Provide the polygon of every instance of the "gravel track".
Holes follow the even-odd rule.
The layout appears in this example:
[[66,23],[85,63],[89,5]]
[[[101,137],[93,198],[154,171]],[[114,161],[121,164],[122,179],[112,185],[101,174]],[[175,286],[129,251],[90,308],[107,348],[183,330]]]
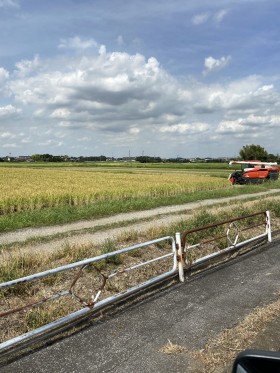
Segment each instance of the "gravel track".
[[[91,242],[99,244],[109,238],[113,238],[120,234],[129,230],[143,231],[156,226],[167,225],[189,217],[194,210],[202,207],[225,204],[234,201],[246,199],[250,197],[259,198],[280,192],[280,189],[272,189],[272,190],[251,195],[246,195],[216,199],[211,199],[172,206],[161,207],[150,210],[118,214],[110,217],[86,221],[81,221],[73,223],[56,226],[52,226],[37,228],[29,228],[0,234],[0,246],[9,244],[22,243],[33,238],[37,238],[49,237],[48,243],[31,243],[27,245],[26,249],[39,250],[55,250],[65,244],[85,244]],[[118,228],[110,228],[112,224],[121,223],[126,225]],[[99,228],[99,232],[91,233],[86,232],[87,229]],[[60,233],[65,237],[51,239],[51,237]]]

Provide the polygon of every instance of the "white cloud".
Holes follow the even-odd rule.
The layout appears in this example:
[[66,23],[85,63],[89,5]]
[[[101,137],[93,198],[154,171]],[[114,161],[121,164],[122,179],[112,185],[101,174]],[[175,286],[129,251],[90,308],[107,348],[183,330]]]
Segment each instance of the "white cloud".
[[231,60],[231,56],[221,57],[220,59],[216,59],[211,56],[205,58],[204,65],[206,69],[203,72],[205,75],[214,71],[218,71],[224,68],[229,64]]
[[9,132],[3,132],[1,133],[0,131],[0,138],[4,139],[9,138],[7,139],[14,138],[15,136],[15,135]]
[[[99,56],[67,59],[69,68],[65,71],[60,67],[60,72],[57,66],[52,66],[46,72],[39,71],[31,77],[20,77],[9,84],[18,102],[33,108],[34,116],[39,120],[49,118],[61,128],[98,130],[104,133],[112,132],[136,134],[140,128],[160,128],[161,133],[185,133],[193,130],[197,132],[206,130],[206,122],[199,120],[200,116],[211,113],[232,117],[250,112],[256,114],[268,105],[271,109],[279,100],[279,95],[272,84],[263,84],[260,77],[252,76],[223,86],[215,84],[206,86],[194,81],[186,82],[183,86],[162,69],[158,61],[153,56],[147,60],[140,54],[132,55],[116,52],[107,54],[105,46]],[[220,68],[226,62],[221,59],[212,61],[207,65],[209,69]],[[131,123],[138,123],[137,127],[131,127]]]
[[209,12],[204,12],[206,13],[201,13],[196,15],[192,17],[192,23],[197,26],[198,25],[200,25],[207,22],[211,15],[211,13]]
[[219,24],[220,23],[222,22],[225,17],[228,13],[229,11],[227,9],[223,9],[219,11],[213,15],[214,21]]
[[35,55],[33,59],[34,60],[21,60],[21,61],[16,63],[15,65],[17,69],[16,73],[17,73],[18,76],[23,78],[24,77],[30,74],[40,67],[41,64],[40,59],[38,55]]
[[0,67],[0,84],[3,84],[9,77],[9,72],[5,69],[2,67]]
[[[197,81],[193,78],[179,81],[166,72],[155,57],[146,58],[142,55],[117,52],[107,52],[106,47],[102,46],[99,54],[92,56],[69,56],[40,62],[42,67],[33,70],[32,74],[15,74],[11,76],[3,69],[0,73],[6,79],[13,94],[9,99],[11,103],[0,107],[0,131],[8,134],[7,126],[17,124],[17,133],[23,132],[25,136],[13,138],[13,144],[18,140],[18,146],[32,142],[33,153],[40,152],[40,147],[48,148],[48,152],[62,151],[68,153],[67,149],[84,152],[84,144],[102,144],[93,149],[89,145],[87,152],[103,148],[100,152],[109,154],[114,147],[126,148],[128,144],[141,154],[143,143],[152,150],[161,148],[163,152],[178,152],[178,147],[182,146],[182,151],[196,151],[194,144],[199,140],[207,149],[220,138],[226,139],[228,135],[240,139],[246,133],[262,134],[280,128],[280,95],[277,89],[277,81],[254,75],[222,84],[211,84]],[[221,59],[208,64],[209,69],[221,68]],[[6,143],[9,137],[1,137],[1,146]],[[20,116],[21,122],[13,120]],[[36,126],[37,130],[31,130],[31,126]],[[187,141],[189,147],[184,146]]]
[[193,25],[198,26],[203,24],[209,21],[214,22],[214,24],[220,24],[228,13],[230,11],[227,9],[222,9],[216,12],[211,12],[209,11],[194,15],[191,20]]
[[279,110],[279,104],[280,97],[279,93],[272,84],[263,84],[263,77],[253,75],[242,79],[236,80],[224,85],[219,84],[205,85],[197,84],[199,85],[193,87],[193,95],[192,99],[193,103],[193,108],[197,113],[211,115],[218,113],[230,119],[250,114],[258,115],[265,112],[268,108],[273,111]]
[[240,118],[233,120],[224,120],[220,122],[217,128],[216,132],[226,134],[233,134],[238,135],[243,133],[247,133],[253,136],[263,136],[263,133],[277,128],[280,124],[280,115],[265,116],[259,115],[250,115],[244,118]]
[[130,134],[135,135],[139,134],[140,133],[140,129],[136,127],[132,127],[134,128],[130,128],[128,131]]
[[102,57],[102,55],[105,56],[106,54],[106,46],[105,45],[101,45],[99,48],[99,53]]
[[66,72],[57,70],[38,73],[37,76],[27,77],[23,79],[14,80],[11,84],[12,89],[18,101],[34,107],[37,116],[49,116],[54,119],[63,119],[65,127],[65,120],[74,125],[78,120],[81,124],[89,122],[93,125],[101,121],[106,128],[115,126],[115,121],[121,119],[126,120],[133,118],[145,119],[148,115],[159,114],[165,106],[168,111],[170,107],[169,101],[173,101],[175,96],[178,95],[176,83],[160,66],[157,60],[153,57],[146,60],[141,54],[131,55],[124,53],[107,53],[105,46],[98,57],[71,59],[72,70]]
[[62,141],[52,140],[54,139],[49,139],[49,140],[42,142],[39,143],[40,146],[48,147],[49,146],[56,147],[60,147],[64,144],[63,143]]
[[183,124],[181,123],[169,126],[163,126],[159,128],[159,131],[163,133],[174,133],[185,134],[197,132],[203,132],[208,130],[210,126],[206,123],[202,123],[196,122],[194,123],[185,123]]
[[81,49],[83,50],[94,47],[98,47],[98,43],[93,39],[82,40],[79,36],[74,36],[76,37],[65,39],[61,39],[58,47],[64,49]]
[[0,118],[7,117],[13,117],[21,113],[21,109],[18,109],[12,105],[8,104],[10,105],[8,105],[1,107],[0,108]]
[[10,95],[10,91],[8,85],[9,78],[10,76],[8,71],[2,67],[0,67],[0,92],[1,96],[8,96]]
[[70,117],[71,115],[71,111],[69,109],[65,108],[59,108],[53,111],[53,112],[50,116],[51,118],[62,119],[66,119]]

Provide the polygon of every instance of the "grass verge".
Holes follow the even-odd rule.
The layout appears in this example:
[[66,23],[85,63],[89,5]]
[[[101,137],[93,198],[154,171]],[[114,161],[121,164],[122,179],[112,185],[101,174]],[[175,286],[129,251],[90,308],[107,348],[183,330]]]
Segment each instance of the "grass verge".
[[[252,211],[256,212],[256,206],[259,211],[270,209],[274,218],[280,216],[280,201],[272,199],[256,202],[249,206],[243,203],[227,210],[210,213],[209,209],[200,211],[191,218],[169,226],[156,227],[145,232],[130,231],[126,234],[122,234],[117,241],[107,240],[101,248],[93,245],[66,245],[60,250],[50,253],[26,253],[22,250],[14,253],[7,253],[0,265],[0,283],[55,267],[77,261],[128,246],[136,242],[142,242],[163,236],[172,235],[176,232],[220,221],[232,217],[247,215]],[[84,269],[82,274],[79,278],[79,286],[76,290],[82,299],[87,299],[88,291],[91,295],[93,289],[99,289],[101,281],[100,270],[107,276],[113,272],[120,274],[109,281],[105,296],[121,291],[135,285],[132,281],[136,280],[140,282],[144,281],[159,270],[164,272],[166,270],[160,262],[153,267],[145,269],[136,276],[123,271],[123,267],[137,265],[141,262],[151,259],[159,254],[159,249],[163,254],[165,249],[170,253],[170,248],[154,245],[147,250],[138,250],[132,255],[125,254],[101,263],[102,267],[90,266]],[[11,291],[4,290],[0,294],[0,304],[5,309],[10,309],[19,304],[35,302],[38,297],[47,297],[72,285],[73,275],[51,277],[34,286],[30,284],[16,287]],[[51,305],[25,312],[24,317],[20,316],[9,319],[8,328],[5,322],[0,320],[0,326],[5,332],[5,338],[10,338],[16,334],[20,334],[45,323],[55,319],[76,309],[77,305],[72,302],[62,305],[58,302],[56,306]],[[165,265],[170,267],[170,261]],[[59,307],[59,315],[56,308]]]
[[[238,353],[254,345],[254,348],[259,348],[256,340],[264,331],[269,324],[279,317],[280,313],[280,299],[277,300],[267,305],[255,309],[240,322],[235,326],[224,330],[216,336],[208,341],[200,350],[189,351],[186,347],[173,343],[169,340],[160,350],[161,353],[174,355],[180,353],[189,354],[194,362],[194,371],[204,373],[215,373],[230,371],[232,365],[235,358]],[[228,370],[224,369],[228,366]]]
[[37,227],[53,225],[64,224],[80,220],[85,220],[103,217],[126,212],[146,210],[158,207],[180,204],[214,198],[228,197],[265,191],[271,188],[271,184],[266,183],[259,186],[240,186],[227,189],[208,191],[204,191],[165,197],[143,198],[138,198],[116,201],[101,201],[92,205],[82,206],[63,206],[31,211],[25,211],[4,215],[0,217],[0,232],[5,232],[28,227]]

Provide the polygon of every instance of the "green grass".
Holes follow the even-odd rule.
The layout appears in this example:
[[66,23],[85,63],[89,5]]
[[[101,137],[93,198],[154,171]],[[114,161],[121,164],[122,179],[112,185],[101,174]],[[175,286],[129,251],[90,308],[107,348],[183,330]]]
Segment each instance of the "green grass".
[[[119,241],[129,244],[135,244],[139,237],[139,233],[142,237],[143,232],[131,231],[114,240],[110,239],[106,240],[102,246],[97,248],[93,245],[74,245],[66,244],[59,250],[49,253],[29,253],[22,251],[18,251],[15,255],[11,256],[12,260],[3,261],[0,266],[0,282],[4,282],[32,274],[33,273],[48,269],[51,262],[51,267],[64,264],[76,262],[92,256],[113,252],[120,248]],[[272,220],[280,217],[280,201],[276,200],[272,197],[261,201],[256,201],[251,205],[246,206],[244,203],[235,203],[232,208],[228,208],[223,211],[216,212],[214,208],[200,209],[191,217],[169,225],[157,227],[146,231],[145,236],[146,240],[151,240],[159,237],[168,236],[175,236],[175,232],[181,232],[204,226],[221,222],[225,220],[237,217],[246,216],[253,213],[270,210],[272,216]],[[98,267],[109,263],[118,264],[122,263],[122,256],[116,256],[99,263]],[[17,293],[21,293],[24,286],[20,286],[13,291]],[[138,256],[139,252],[135,251],[130,254],[132,256]],[[26,291],[30,291],[28,286]]]
[[[63,298],[34,307],[18,314],[17,319],[8,316],[5,322],[0,340],[1,342],[46,324],[75,311],[81,307],[71,299],[67,299]],[[41,284],[24,284],[16,286],[12,291],[7,290],[0,295],[0,300],[13,303],[15,300],[18,304],[19,300],[24,304],[38,301],[41,297],[37,298],[38,294],[42,295],[51,291],[52,293],[58,291],[61,287],[61,283],[66,282],[61,278],[57,278],[54,276],[45,279]],[[226,217],[224,212],[212,213],[207,210],[201,211],[193,218],[190,219],[187,223],[190,228],[201,226],[201,224],[209,224],[223,220],[227,217],[233,217],[240,213],[246,214],[250,213],[251,209],[255,212],[256,208],[265,209],[269,207],[274,208],[272,213],[280,216],[280,201],[262,201],[260,207],[256,201],[255,207],[247,208],[240,204],[237,211],[231,209],[226,212]],[[29,253],[20,258],[14,266],[14,259],[8,263],[11,267],[8,276],[9,280],[10,279],[19,275],[18,271],[29,271],[30,267],[37,266],[39,261],[44,267],[46,260],[42,257],[42,253],[32,254]],[[54,260],[65,260],[66,262],[83,258],[77,258],[72,256],[74,250],[68,245],[60,254],[54,253],[50,255],[49,261],[54,265]],[[108,240],[101,249],[103,253],[115,251],[118,246],[118,242]],[[186,222],[182,225],[173,225],[168,228],[168,234],[173,234],[178,231],[181,232],[186,229]],[[113,283],[108,282],[107,286],[107,290],[113,292],[119,292],[120,288]],[[107,264],[115,266],[123,262],[116,257],[107,261]],[[98,272],[105,267],[106,263],[99,262],[96,266]],[[1,280],[1,275],[7,276],[6,270],[3,271],[3,262],[0,265],[0,282]],[[86,257],[88,253],[87,247],[82,247],[80,254]],[[141,257],[141,252],[136,250],[134,256]],[[88,291],[92,294],[92,285],[86,284],[91,289]],[[190,256],[190,260],[196,259]],[[88,272],[94,268],[88,268]],[[121,281],[119,286],[123,286]],[[96,276],[96,272],[92,275]],[[84,283],[82,288],[84,291]]]
[[133,170],[163,170],[184,170],[194,170],[198,171],[201,170],[205,171],[222,170],[227,171],[228,173],[232,172],[233,168],[227,163],[159,163],[150,163],[128,162],[66,162],[56,163],[44,162],[24,163],[0,162],[0,168],[10,167],[19,168],[55,168],[53,169],[62,168],[85,168],[83,169],[91,168],[102,169],[102,171],[107,169],[111,171],[115,169],[130,171]]
[[[232,208],[228,208],[223,211],[216,212],[214,207],[200,209],[191,217],[174,223],[167,226],[158,227],[150,236],[148,235],[147,239],[152,239],[164,236],[175,236],[176,232],[182,232],[191,230],[196,228],[219,223],[229,219],[240,217],[244,217],[257,212],[270,211],[273,227],[273,218],[280,218],[280,201],[269,197],[267,200],[255,201],[250,205],[246,205],[243,203],[235,203]],[[264,217],[260,216],[257,218],[252,218],[252,224],[256,224],[258,218],[260,224]],[[211,230],[206,230],[206,237],[211,236]],[[242,221],[237,224],[241,227],[243,223]],[[217,234],[213,231],[213,237]],[[247,225],[249,220],[247,219]]]

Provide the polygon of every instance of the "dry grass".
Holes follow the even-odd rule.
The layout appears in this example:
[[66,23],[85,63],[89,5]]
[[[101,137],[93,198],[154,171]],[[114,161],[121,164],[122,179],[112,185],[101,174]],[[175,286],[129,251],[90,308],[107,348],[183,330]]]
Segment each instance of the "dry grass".
[[[164,259],[159,263],[152,263],[147,266],[125,272],[126,268],[137,265],[171,251],[170,245],[160,247],[150,244],[147,248],[139,249],[134,252],[119,255],[99,262],[94,265],[89,265],[80,272],[80,268],[49,276],[31,283],[14,286],[6,290],[0,290],[0,306],[1,312],[7,312],[12,309],[39,302],[43,299],[51,297],[59,292],[71,290],[76,297],[68,296],[22,310],[9,316],[0,318],[0,328],[3,332],[0,336],[0,342],[9,339],[55,320],[79,309],[85,304],[90,304],[102,287],[102,292],[98,300],[104,299],[114,294],[124,291],[172,268],[172,258]],[[82,245],[75,247],[67,245],[57,252],[40,254],[19,252],[14,252],[6,257],[0,265],[0,282],[4,282],[9,280],[45,270],[101,254],[119,249],[123,245],[108,240],[101,249],[90,245]],[[113,274],[115,275],[107,280],[103,289],[103,280]],[[72,283],[77,277],[77,282]]]
[[176,354],[186,352],[187,350],[186,348],[177,344],[172,343],[169,339],[168,342],[168,343],[161,348],[160,351],[161,352],[165,354]]
[[223,331],[216,337],[208,342],[202,351],[193,351],[190,353],[193,358],[201,362],[205,372],[213,372],[223,368],[234,360],[235,356],[241,351],[247,348],[253,343],[258,335],[263,332],[267,325],[278,316],[280,315],[280,298],[276,301],[263,307],[258,307],[236,326],[230,329],[227,329]]
[[[145,232],[128,231],[119,236],[115,242],[107,241],[103,248],[92,245],[65,245],[60,251],[41,253],[27,253],[22,250],[4,251],[0,267],[0,282],[6,281],[73,262],[132,245],[136,242],[143,242],[166,235],[169,227],[159,227],[155,227]],[[144,249],[138,249],[133,252],[119,256],[114,260],[103,261],[96,267],[90,266],[83,271],[75,287],[75,291],[82,300],[89,302],[100,287],[102,282],[102,277],[99,273],[100,269],[106,277],[114,271],[118,274],[107,281],[100,300],[147,280],[170,269],[172,258],[159,263],[154,263],[136,270],[124,272],[125,267],[129,267],[170,252],[170,246],[161,245],[152,245]],[[44,297],[48,297],[55,293],[69,288],[75,276],[75,271],[70,271],[66,274],[55,276],[51,276],[32,286],[28,285],[16,287],[11,291],[0,292],[0,304],[1,310],[6,311],[17,306],[35,302]],[[43,306],[37,309],[22,312],[16,317],[9,317],[8,325],[5,320],[0,322],[0,329],[5,330],[5,335],[0,336],[1,341],[44,324],[68,313],[81,307],[80,303],[71,301],[62,306],[58,301],[55,305],[60,308],[59,313],[54,305],[48,307]],[[169,351],[177,346],[169,342]],[[278,220],[274,219],[273,225]]]
[[166,345],[162,347],[161,352],[168,354],[176,354],[180,352],[188,353],[191,358],[193,359],[196,372],[198,366],[201,373],[223,372],[227,366],[233,362],[237,354],[242,351],[251,346],[259,335],[263,332],[270,322],[277,318],[280,314],[280,299],[277,299],[276,301],[268,305],[262,307],[258,307],[248,315],[237,325],[231,328],[224,330],[215,337],[209,340],[202,349],[195,351],[188,351],[187,348],[173,343],[169,341]]

